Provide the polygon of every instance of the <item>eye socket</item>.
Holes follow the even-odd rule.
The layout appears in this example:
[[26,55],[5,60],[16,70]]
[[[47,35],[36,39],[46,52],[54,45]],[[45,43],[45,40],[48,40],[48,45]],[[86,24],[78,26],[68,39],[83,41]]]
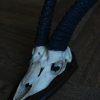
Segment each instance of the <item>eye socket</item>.
[[57,72],[60,71],[63,65],[62,61],[58,61],[58,62],[52,64],[51,69],[51,71]]

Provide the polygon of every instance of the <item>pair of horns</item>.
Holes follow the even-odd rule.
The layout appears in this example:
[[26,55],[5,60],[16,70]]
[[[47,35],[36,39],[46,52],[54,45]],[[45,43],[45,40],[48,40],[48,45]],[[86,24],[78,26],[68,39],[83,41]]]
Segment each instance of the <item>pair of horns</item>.
[[[53,35],[52,35],[48,44],[48,49],[52,50],[63,51],[66,49],[68,45],[72,35],[79,22],[80,22],[83,17],[91,7],[95,4],[97,0],[76,0],[76,1],[72,7],[70,9],[64,16],[54,31]],[[38,27],[37,32],[36,46],[42,46],[47,45],[47,42],[49,38],[49,36],[51,25],[52,20],[53,16],[53,14],[57,0],[45,0],[45,1],[42,11]]]

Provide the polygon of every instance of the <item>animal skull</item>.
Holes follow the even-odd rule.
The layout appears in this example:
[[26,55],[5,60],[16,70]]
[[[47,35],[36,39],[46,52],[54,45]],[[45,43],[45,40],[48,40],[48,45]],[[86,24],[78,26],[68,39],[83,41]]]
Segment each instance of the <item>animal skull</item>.
[[[37,36],[36,38],[37,40],[35,44],[37,46],[33,49],[32,54],[32,59],[30,60],[30,64],[28,72],[26,74],[20,83],[13,100],[23,100],[32,95],[43,90],[48,87],[51,82],[66,69],[67,63],[72,61],[72,56],[71,51],[69,47],[67,47],[72,34],[76,27],[79,22],[88,10],[91,6],[92,7],[96,0],[76,0],[75,5],[73,5],[69,11],[70,12],[67,12],[61,21],[58,25],[53,34],[50,38],[50,41],[49,38],[48,40],[49,36],[53,14],[54,10],[57,0],[45,0],[44,7],[43,7],[39,23],[37,30]],[[48,45],[49,50],[44,46],[47,45]],[[41,45],[43,46],[40,46]]]
[[30,59],[30,64],[28,72],[26,74],[20,83],[16,92],[15,96],[14,96],[13,100],[25,100],[27,97],[32,95],[38,92],[43,90],[43,89],[47,88],[52,81],[65,70],[67,63],[72,61],[72,56],[70,48],[68,46],[67,49],[64,51],[59,51],[47,50],[45,46],[39,46],[41,47],[36,47],[36,48],[32,50],[32,56],[33,54],[31,61]]

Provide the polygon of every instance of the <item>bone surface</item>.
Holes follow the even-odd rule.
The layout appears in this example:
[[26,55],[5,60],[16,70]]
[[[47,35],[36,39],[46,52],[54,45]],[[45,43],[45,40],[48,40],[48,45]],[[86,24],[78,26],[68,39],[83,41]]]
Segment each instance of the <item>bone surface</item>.
[[72,56],[70,48],[68,46],[67,49],[64,51],[59,51],[47,50],[46,47],[42,46],[38,47],[37,47],[32,50],[32,59],[30,60],[30,64],[29,69],[24,77],[21,81],[16,92],[14,97],[13,100],[24,100],[28,97],[35,94],[36,93],[41,91],[48,87],[51,82],[66,69],[66,66],[69,61],[69,64],[72,60]]

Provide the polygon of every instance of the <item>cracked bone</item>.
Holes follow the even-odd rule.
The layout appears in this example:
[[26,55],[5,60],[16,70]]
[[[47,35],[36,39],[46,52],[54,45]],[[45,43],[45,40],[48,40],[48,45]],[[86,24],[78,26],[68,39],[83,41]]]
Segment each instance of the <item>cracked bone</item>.
[[13,100],[24,100],[28,97],[33,95],[43,90],[48,87],[51,82],[59,75],[65,70],[67,63],[72,61],[72,56],[70,48],[68,46],[67,49],[64,51],[57,51],[47,50],[46,47],[42,46],[38,47],[36,47],[36,48],[32,50],[32,55],[33,55],[31,60],[30,61],[30,65],[28,70],[25,76],[24,77],[21,81],[14,96]]

